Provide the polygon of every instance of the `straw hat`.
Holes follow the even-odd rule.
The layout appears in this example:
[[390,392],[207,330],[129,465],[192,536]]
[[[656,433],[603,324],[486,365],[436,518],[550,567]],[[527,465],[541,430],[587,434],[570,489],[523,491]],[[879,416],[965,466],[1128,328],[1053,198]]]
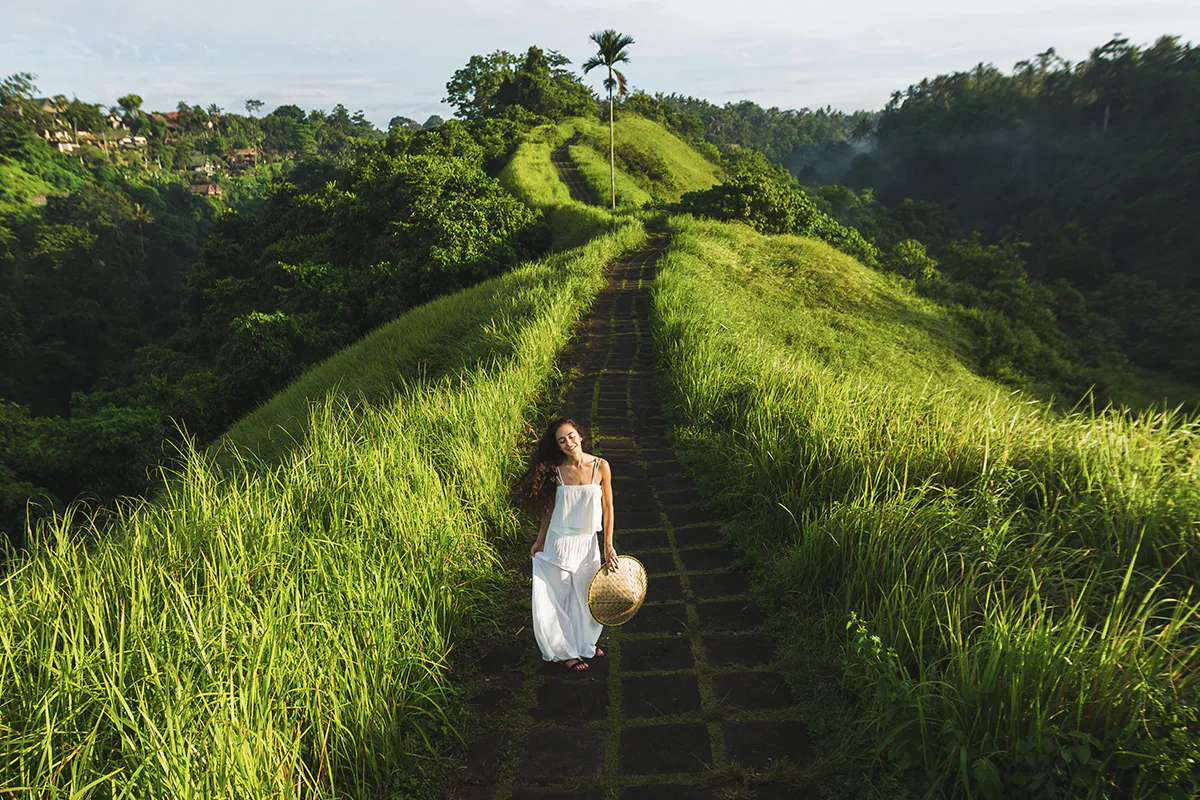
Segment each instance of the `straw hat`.
[[615,572],[603,567],[596,573],[589,586],[588,597],[589,610],[596,621],[607,626],[619,626],[632,619],[645,599],[647,584],[647,578],[645,568],[638,559],[624,554],[618,557],[619,567]]

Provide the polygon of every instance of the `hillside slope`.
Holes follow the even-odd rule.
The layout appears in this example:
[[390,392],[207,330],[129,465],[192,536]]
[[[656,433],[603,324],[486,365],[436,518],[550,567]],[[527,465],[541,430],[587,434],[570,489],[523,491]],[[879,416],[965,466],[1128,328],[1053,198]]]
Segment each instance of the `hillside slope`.
[[[842,764],[841,776],[874,774],[881,797],[904,789],[934,797],[1106,797],[1117,787],[1124,796],[1189,796],[1196,791],[1200,746],[1192,732],[1200,713],[1197,668],[1200,616],[1190,597],[1200,573],[1200,425],[1173,414],[1062,413],[975,375],[959,355],[967,335],[935,304],[912,295],[897,282],[814,240],[758,234],[743,225],[675,218],[675,236],[654,289],[663,367],[673,400],[676,445],[748,561],[753,564],[793,664],[812,664],[825,642],[825,660],[817,671],[797,672],[817,723],[840,706],[868,736],[826,758]],[[846,695],[812,676],[844,662]]]

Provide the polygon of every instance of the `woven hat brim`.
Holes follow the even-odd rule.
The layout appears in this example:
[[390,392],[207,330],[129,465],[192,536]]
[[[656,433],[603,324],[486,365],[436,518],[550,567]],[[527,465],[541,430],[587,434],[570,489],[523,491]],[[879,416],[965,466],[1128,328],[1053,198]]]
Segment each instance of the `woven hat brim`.
[[644,601],[646,593],[647,581],[645,568],[639,560],[631,556],[621,555],[618,559],[620,566],[616,573],[609,573],[607,569],[602,567],[593,578],[588,591],[588,607],[595,621],[606,626],[618,626],[624,624],[634,617]]

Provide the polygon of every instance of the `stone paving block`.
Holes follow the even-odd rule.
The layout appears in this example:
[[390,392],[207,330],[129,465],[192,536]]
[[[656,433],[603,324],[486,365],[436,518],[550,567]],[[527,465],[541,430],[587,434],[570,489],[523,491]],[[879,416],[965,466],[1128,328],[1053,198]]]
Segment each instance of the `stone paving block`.
[[701,772],[712,760],[710,741],[706,726],[700,723],[626,727],[621,733],[619,768],[624,775],[683,773]]
[[535,720],[546,722],[556,722],[564,724],[606,719],[608,698],[606,681],[549,679],[542,682],[537,689],[537,700],[530,713]]
[[726,547],[686,550],[680,552],[685,567],[690,571],[703,571],[725,569],[730,568],[734,557],[732,551]]
[[748,672],[717,675],[713,677],[713,691],[719,703],[731,708],[748,711],[772,709],[793,705],[794,700],[781,675],[770,672]]
[[504,742],[503,737],[494,734],[474,740],[467,745],[466,759],[467,777],[473,781],[483,780],[494,776]]
[[666,603],[661,605],[643,606],[632,620],[621,627],[624,633],[672,633],[683,632],[688,629],[686,610],[683,603]]
[[680,549],[691,547],[707,545],[724,541],[719,529],[716,525],[691,526],[684,528],[676,527],[674,531],[677,545]]
[[660,528],[663,523],[661,515],[657,509],[637,511],[620,511],[614,508],[616,524],[622,528],[632,529],[655,528]]
[[652,675],[623,678],[621,682],[623,712],[628,718],[659,717],[701,711],[701,704],[696,675],[687,673],[668,675]]
[[521,787],[515,788],[510,796],[511,800],[603,800],[603,790],[599,788],[585,788],[575,785],[576,786],[543,788],[535,787]]
[[[661,494],[660,498],[665,505],[672,506],[689,506],[704,505],[707,499],[695,488],[678,490],[666,491]],[[642,442],[640,437],[637,440],[640,446]]]
[[677,460],[663,461],[647,461],[647,472],[652,478],[661,477],[683,477],[684,474],[680,465]]
[[818,800],[821,796],[820,791],[814,786],[790,786],[774,783],[754,783],[747,786],[753,793],[754,800]]
[[691,507],[666,507],[665,511],[672,526],[682,526],[701,523],[711,523],[714,519],[713,512],[704,506],[695,506]]
[[719,572],[721,573],[689,574],[688,581],[695,596],[699,599],[710,599],[740,595],[748,589],[748,580],[743,574],[734,572]]
[[677,576],[657,576],[648,580],[646,602],[658,602],[682,600],[684,596],[682,585]]
[[725,723],[723,729],[726,747],[726,754],[729,759],[746,767],[765,768],[785,757],[795,763],[802,763],[810,757],[812,752],[809,733],[804,723],[783,721],[779,722],[759,722]]
[[724,800],[728,795],[719,792],[719,790],[683,784],[649,784],[623,789],[620,795],[621,800]]
[[599,729],[587,729],[576,727],[562,728],[542,728],[530,732],[524,742],[520,773],[524,783],[537,785],[556,784],[571,781],[599,781],[603,774],[604,752],[604,731]]
[[[659,509],[656,496],[639,476],[639,479],[625,482],[620,487],[613,485],[613,498],[615,509],[618,513],[625,509],[634,507]],[[614,476],[618,467],[618,463],[612,461]],[[632,476],[622,475],[627,478]],[[621,463],[622,468],[626,465]]]
[[620,532],[615,532],[614,538],[619,552],[634,555],[648,551],[668,549],[670,545],[668,534],[662,530],[641,530],[624,535]]
[[489,686],[472,696],[470,701],[471,709],[484,717],[504,708],[512,702],[513,696],[513,687],[507,686]]
[[493,647],[478,660],[477,665],[480,672],[485,675],[496,675],[504,672],[520,670],[526,656],[526,647],[522,644],[500,644]]
[[658,472],[652,473],[648,470],[647,474],[651,476],[650,479],[654,489],[659,492],[673,491],[683,489],[694,489],[696,485],[693,479],[680,471],[673,474]]
[[715,631],[747,631],[758,627],[763,621],[762,612],[755,607],[746,599],[699,602],[697,608],[701,629]]
[[621,668],[626,671],[643,671],[692,669],[694,662],[690,643],[686,638],[679,637],[633,640],[621,642]]
[[658,553],[645,553],[637,557],[644,567],[648,575],[654,575],[662,573],[671,573],[678,572],[671,552],[660,552]]
[[716,669],[734,666],[764,666],[772,662],[774,657],[774,646],[771,638],[764,635],[718,635],[705,636],[703,641],[708,663]]

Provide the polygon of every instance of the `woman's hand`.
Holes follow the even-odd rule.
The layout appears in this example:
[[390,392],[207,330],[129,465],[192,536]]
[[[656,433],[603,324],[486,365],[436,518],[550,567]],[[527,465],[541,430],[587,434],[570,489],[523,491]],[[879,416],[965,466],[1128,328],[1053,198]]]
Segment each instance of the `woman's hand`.
[[619,569],[619,564],[618,555],[613,546],[610,544],[605,546],[604,559],[605,564],[608,569],[615,572]]
[[538,553],[544,551],[545,538],[539,537],[532,546],[530,551],[531,559]]

